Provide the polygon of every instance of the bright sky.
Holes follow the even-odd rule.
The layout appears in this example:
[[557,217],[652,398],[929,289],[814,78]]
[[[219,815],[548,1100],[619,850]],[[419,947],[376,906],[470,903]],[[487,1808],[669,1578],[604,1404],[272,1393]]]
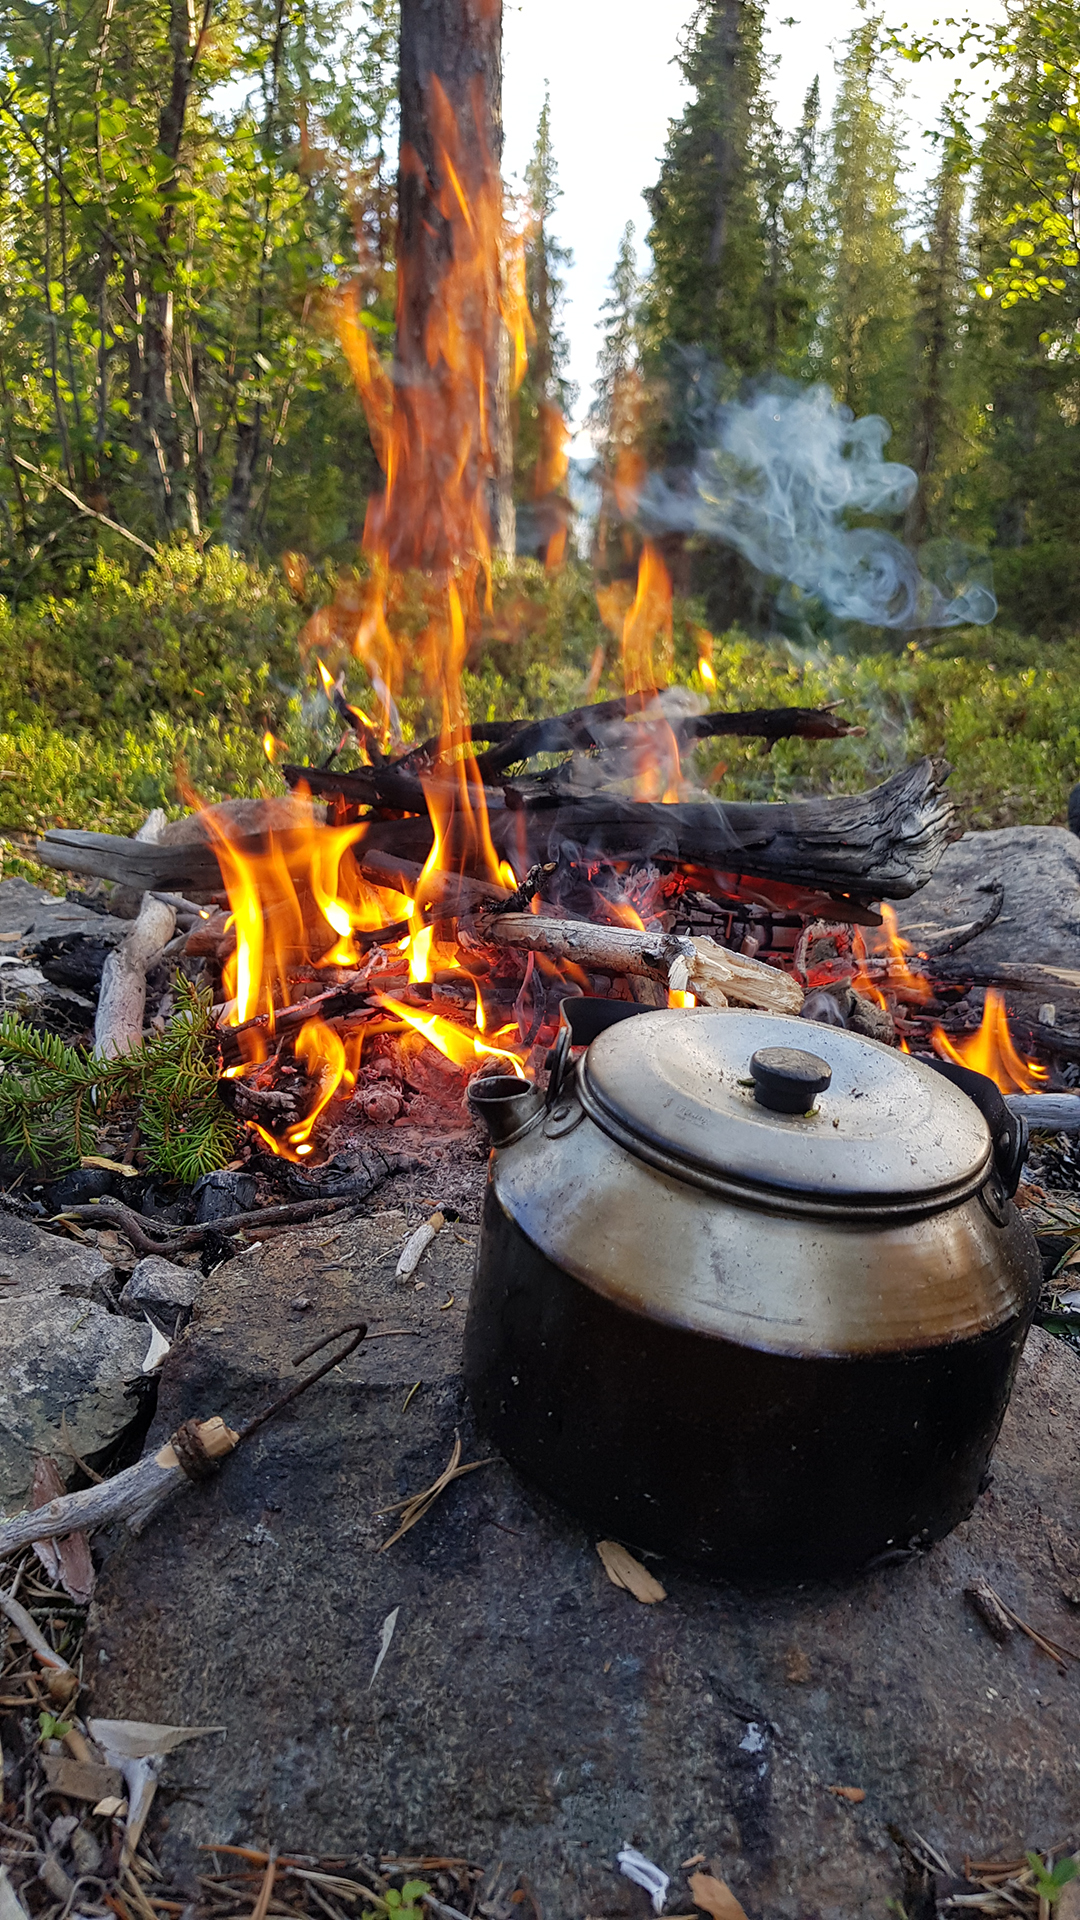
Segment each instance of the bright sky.
[[[504,169],[511,181],[519,178],[531,152],[546,82],[550,81],[553,139],[563,197],[554,225],[559,238],[574,250],[564,321],[571,348],[570,373],[580,386],[579,419],[589,404],[599,336],[596,325],[623,227],[631,219],[637,228],[641,266],[646,266],[648,213],[640,192],[656,178],[670,119],[680,112],[686,96],[673,61],[681,30],[694,12],[696,0],[504,0]],[[782,125],[794,127],[814,73],[820,74],[824,118],[828,118],[835,92],[833,59],[861,15],[856,0],[769,0],[769,52],[780,58],[773,88]],[[934,126],[953,81],[968,71],[957,63],[926,62],[917,67],[906,66],[905,112],[911,128],[912,185],[921,182],[933,166],[925,129]],[[925,32],[942,13],[941,0],[898,0],[886,17]],[[999,15],[997,0],[972,0],[961,10],[984,20]]]

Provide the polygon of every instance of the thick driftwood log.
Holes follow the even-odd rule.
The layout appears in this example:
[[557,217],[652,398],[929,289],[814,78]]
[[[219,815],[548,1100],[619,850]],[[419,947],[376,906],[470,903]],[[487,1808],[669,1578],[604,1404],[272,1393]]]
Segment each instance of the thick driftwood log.
[[[501,796],[491,795],[489,818],[494,847],[514,863],[556,859],[566,846],[592,858],[694,865],[731,875],[770,878],[826,893],[851,894],[857,901],[909,897],[929,880],[953,831],[953,805],[943,789],[948,767],[941,761],[924,759],[863,794],[821,797],[779,804],[727,803],[649,804],[601,794],[565,800],[556,789],[545,795],[546,806],[521,811],[497,804]],[[37,856],[47,864],[149,887],[212,889],[220,885],[212,850],[206,845],[153,847],[117,837],[56,830],[37,843]],[[427,816],[372,823],[362,843],[362,858],[374,852],[423,863],[434,833]],[[468,852],[460,822],[449,836],[445,867],[452,872]],[[261,837],[238,843],[253,852],[263,845]],[[276,835],[287,855],[291,833]]]
[[804,995],[795,980],[779,970],[723,948],[705,936],[690,937],[530,915],[509,913],[484,918],[478,931],[486,942],[542,952],[554,959],[567,959],[593,971],[645,976],[682,991],[691,991],[708,1005],[722,1006],[732,1002],[783,1014],[798,1014]]
[[[534,810],[491,809],[489,821],[494,848],[516,865],[556,859],[568,847],[587,858],[692,865],[730,875],[769,878],[826,893],[851,894],[857,901],[908,897],[928,882],[954,832],[952,802],[943,790],[948,769],[944,762],[924,759],[863,794],[814,798],[786,803],[727,803],[651,804],[601,794],[564,801],[555,789],[554,803]],[[431,845],[430,822],[414,819],[372,823],[363,847],[423,861]],[[447,838],[446,865],[452,868],[465,852],[455,828]]]

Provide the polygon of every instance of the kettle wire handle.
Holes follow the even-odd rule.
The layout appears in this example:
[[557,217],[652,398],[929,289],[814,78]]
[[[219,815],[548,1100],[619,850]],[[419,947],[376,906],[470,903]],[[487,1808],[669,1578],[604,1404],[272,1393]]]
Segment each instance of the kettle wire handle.
[[570,1051],[574,1040],[570,1025],[564,1022],[559,1031],[555,1045],[548,1057],[550,1063],[548,1084],[545,1100],[546,1109],[550,1112],[559,1099],[570,1064]]

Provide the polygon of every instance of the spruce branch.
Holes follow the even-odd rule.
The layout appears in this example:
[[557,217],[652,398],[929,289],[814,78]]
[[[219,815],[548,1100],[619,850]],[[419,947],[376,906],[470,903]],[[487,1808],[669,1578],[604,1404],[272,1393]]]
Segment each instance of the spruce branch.
[[98,1126],[108,1111],[120,1101],[136,1101],[151,1170],[188,1184],[229,1160],[236,1142],[236,1123],[218,1096],[219,1063],[211,1025],[211,994],[177,978],[177,1011],[167,1026],[132,1051],[109,1059],[87,1054],[9,1012],[0,1017],[0,1148],[33,1167],[64,1171],[76,1165],[96,1145]]

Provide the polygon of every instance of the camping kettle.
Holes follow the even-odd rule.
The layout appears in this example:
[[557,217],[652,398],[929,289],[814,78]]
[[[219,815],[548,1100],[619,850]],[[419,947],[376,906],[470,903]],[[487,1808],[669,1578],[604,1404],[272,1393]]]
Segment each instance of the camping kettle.
[[481,1237],[465,1335],[465,1381],[478,1421],[510,1463],[597,1531],[723,1574],[775,1578],[838,1574],[930,1545],[970,1513],[985,1477],[1041,1282],[1037,1243],[1011,1203],[1023,1158],[1022,1126],[983,1076],[935,1068],[848,1030],[738,1009],[648,1010],[578,999],[567,1003],[547,1091],[498,1073],[473,1080],[469,1100],[493,1142]]

